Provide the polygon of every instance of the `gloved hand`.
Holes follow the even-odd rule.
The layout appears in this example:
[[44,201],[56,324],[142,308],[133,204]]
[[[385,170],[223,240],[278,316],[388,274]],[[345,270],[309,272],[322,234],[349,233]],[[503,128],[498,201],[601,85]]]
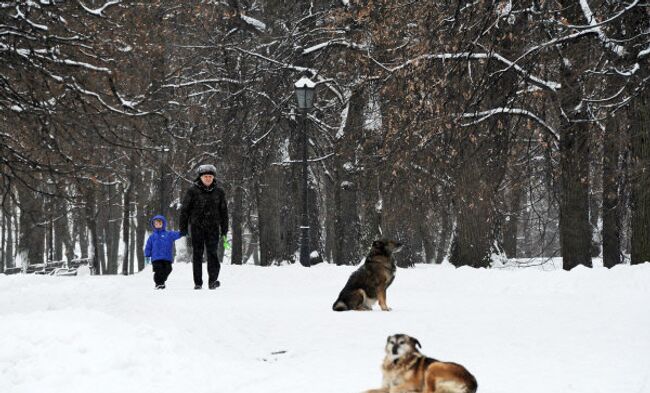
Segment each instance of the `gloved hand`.
[[187,231],[180,231],[180,233],[179,233],[181,237],[185,237],[189,234],[188,233]]
[[231,249],[231,245],[229,241],[228,242],[226,235],[222,236],[222,239],[224,250],[229,250]]
[[145,257],[145,265],[151,264],[151,258],[149,257]]

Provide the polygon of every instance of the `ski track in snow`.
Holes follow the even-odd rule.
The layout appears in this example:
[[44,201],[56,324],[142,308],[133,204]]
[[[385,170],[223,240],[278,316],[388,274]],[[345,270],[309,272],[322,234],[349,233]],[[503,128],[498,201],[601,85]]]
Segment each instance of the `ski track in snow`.
[[565,271],[455,269],[448,266],[418,266],[413,269],[399,269],[394,283],[388,290],[389,311],[333,313],[331,306],[353,268],[321,264],[308,269],[297,266],[269,267],[222,265],[221,289],[193,291],[191,265],[176,263],[165,291],[154,291],[150,268],[134,276],[101,276],[55,277],[30,275],[0,276],[0,393],[73,392],[190,392],[195,393],[248,392],[283,393],[358,392],[380,386],[383,348],[387,335],[404,332],[420,339],[424,355],[464,364],[478,379],[480,393],[613,393],[650,393],[650,264]]

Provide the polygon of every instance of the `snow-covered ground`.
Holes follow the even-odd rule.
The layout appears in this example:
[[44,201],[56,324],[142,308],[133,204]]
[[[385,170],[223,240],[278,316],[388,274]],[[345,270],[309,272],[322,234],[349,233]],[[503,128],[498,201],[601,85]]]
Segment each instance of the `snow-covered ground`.
[[0,393],[149,392],[217,393],[230,392],[333,393],[358,392],[381,385],[380,365],[386,336],[404,332],[420,339],[423,354],[464,364],[478,379],[480,393],[650,393],[650,264],[604,268],[544,271],[540,269],[491,270],[455,269],[448,266],[418,266],[413,269],[398,269],[396,280],[387,295],[392,311],[334,313],[330,307],[354,267],[339,267],[323,264],[307,269],[300,266],[263,267],[223,265],[221,277],[222,287],[214,291],[194,291],[190,265],[176,263],[166,291],[154,291],[150,270],[133,276],[59,277],[28,275],[0,276]]

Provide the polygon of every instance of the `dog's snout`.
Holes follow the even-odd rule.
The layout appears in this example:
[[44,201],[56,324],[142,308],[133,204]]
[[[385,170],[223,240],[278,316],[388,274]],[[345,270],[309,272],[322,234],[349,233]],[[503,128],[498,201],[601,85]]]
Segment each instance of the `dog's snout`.
[[397,345],[393,345],[392,349],[392,353],[393,355],[397,355],[398,353],[399,346]]

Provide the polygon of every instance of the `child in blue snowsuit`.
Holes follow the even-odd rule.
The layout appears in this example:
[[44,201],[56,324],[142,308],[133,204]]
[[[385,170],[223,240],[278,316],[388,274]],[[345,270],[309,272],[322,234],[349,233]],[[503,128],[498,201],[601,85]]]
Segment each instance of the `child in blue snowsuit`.
[[154,274],[155,289],[165,289],[165,283],[172,270],[173,256],[173,249],[174,241],[178,240],[181,236],[180,232],[176,231],[166,231],[167,222],[164,216],[158,215],[151,219],[151,224],[153,232],[147,240],[144,252],[145,257],[149,259],[152,263]]

